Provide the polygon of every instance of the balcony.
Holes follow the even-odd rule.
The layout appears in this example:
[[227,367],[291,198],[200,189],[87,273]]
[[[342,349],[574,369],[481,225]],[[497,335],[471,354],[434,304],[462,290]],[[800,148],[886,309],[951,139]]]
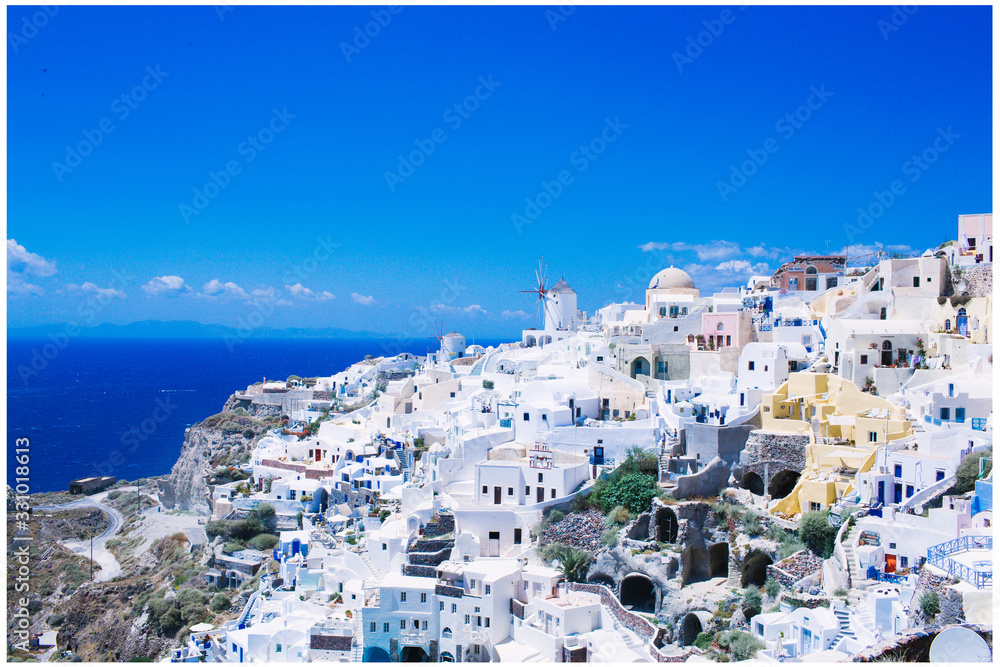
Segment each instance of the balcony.
[[400,641],[400,645],[407,645],[412,646],[423,645],[427,643],[429,636],[429,632],[424,630],[408,629],[407,630],[401,631],[399,637]]
[[489,635],[487,631],[467,627],[463,629],[462,635],[465,641],[474,644],[485,645],[489,643]]

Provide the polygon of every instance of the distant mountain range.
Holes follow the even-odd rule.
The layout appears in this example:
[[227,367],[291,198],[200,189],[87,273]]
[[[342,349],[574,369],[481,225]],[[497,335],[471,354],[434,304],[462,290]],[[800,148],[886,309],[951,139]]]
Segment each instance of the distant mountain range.
[[[79,336],[91,338],[205,338],[220,337],[225,335],[240,336],[240,330],[235,327],[212,324],[205,324],[192,321],[163,321],[149,320],[131,323],[126,325],[102,324],[92,327],[80,327]],[[252,330],[253,338],[329,338],[348,339],[391,338],[392,334],[380,334],[368,331],[355,331],[331,327],[325,328],[287,328],[283,329],[261,328]],[[43,338],[56,333],[65,332],[70,325],[62,324],[51,324],[38,326],[7,329],[8,338]]]

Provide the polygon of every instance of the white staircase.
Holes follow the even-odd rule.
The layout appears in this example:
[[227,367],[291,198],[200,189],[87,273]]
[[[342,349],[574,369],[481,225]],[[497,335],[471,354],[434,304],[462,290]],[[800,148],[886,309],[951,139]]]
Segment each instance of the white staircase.
[[839,625],[839,631],[832,641],[831,647],[836,647],[841,640],[845,637],[853,639],[858,639],[851,627],[849,611],[845,608],[837,608],[832,611],[837,618]]
[[640,649],[643,645],[641,641],[635,634],[616,619],[614,622],[614,627],[623,640],[624,646],[630,649]]
[[355,615],[353,621],[353,635],[350,661],[359,663],[363,661],[363,629],[360,610]]
[[862,572],[858,565],[854,550],[853,532],[858,529],[856,524],[848,530],[846,534],[846,539],[842,545],[848,563],[850,588],[861,588],[865,585],[866,579],[866,574]]

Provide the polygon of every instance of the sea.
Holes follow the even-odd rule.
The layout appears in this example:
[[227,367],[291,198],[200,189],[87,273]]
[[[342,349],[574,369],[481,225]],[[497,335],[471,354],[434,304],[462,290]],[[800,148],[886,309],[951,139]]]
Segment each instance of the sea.
[[[260,380],[334,375],[368,355],[389,356],[403,351],[423,356],[439,347],[436,339],[246,339],[234,345],[221,338],[147,339],[79,338],[71,339],[63,349],[55,348],[48,339],[9,339],[7,351],[8,485],[15,486],[19,464],[14,460],[15,438],[29,438],[28,484],[31,492],[66,490],[71,479],[99,475],[110,475],[129,480],[168,473],[180,454],[186,428],[219,411],[232,393]],[[475,341],[484,347],[506,341]]]

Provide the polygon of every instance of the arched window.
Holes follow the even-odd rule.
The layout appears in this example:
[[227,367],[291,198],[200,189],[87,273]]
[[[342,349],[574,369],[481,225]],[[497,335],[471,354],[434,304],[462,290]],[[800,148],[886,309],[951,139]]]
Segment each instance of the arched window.
[[808,268],[807,266],[805,273],[808,275],[814,275],[818,273],[817,269],[813,266],[809,266]]
[[944,329],[947,333],[951,328],[951,321],[950,319],[946,319],[944,325]]
[[452,634],[452,630],[448,627],[445,627],[442,632],[442,637],[445,638],[451,638],[453,633]]
[[805,289],[808,291],[816,291],[818,287],[817,274],[817,269],[813,266],[808,266],[805,271],[806,275],[805,281],[806,285]]
[[892,346],[891,341],[887,340],[884,340],[882,344],[882,349],[885,350],[891,350]]
[[722,321],[718,322],[717,327],[716,326],[717,331],[723,331],[724,329],[724,325]]
[[665,317],[666,315],[666,307],[660,307],[659,309],[659,313],[660,317]]
[[682,307],[681,311],[681,315],[685,317],[688,313],[688,308],[686,307]]

